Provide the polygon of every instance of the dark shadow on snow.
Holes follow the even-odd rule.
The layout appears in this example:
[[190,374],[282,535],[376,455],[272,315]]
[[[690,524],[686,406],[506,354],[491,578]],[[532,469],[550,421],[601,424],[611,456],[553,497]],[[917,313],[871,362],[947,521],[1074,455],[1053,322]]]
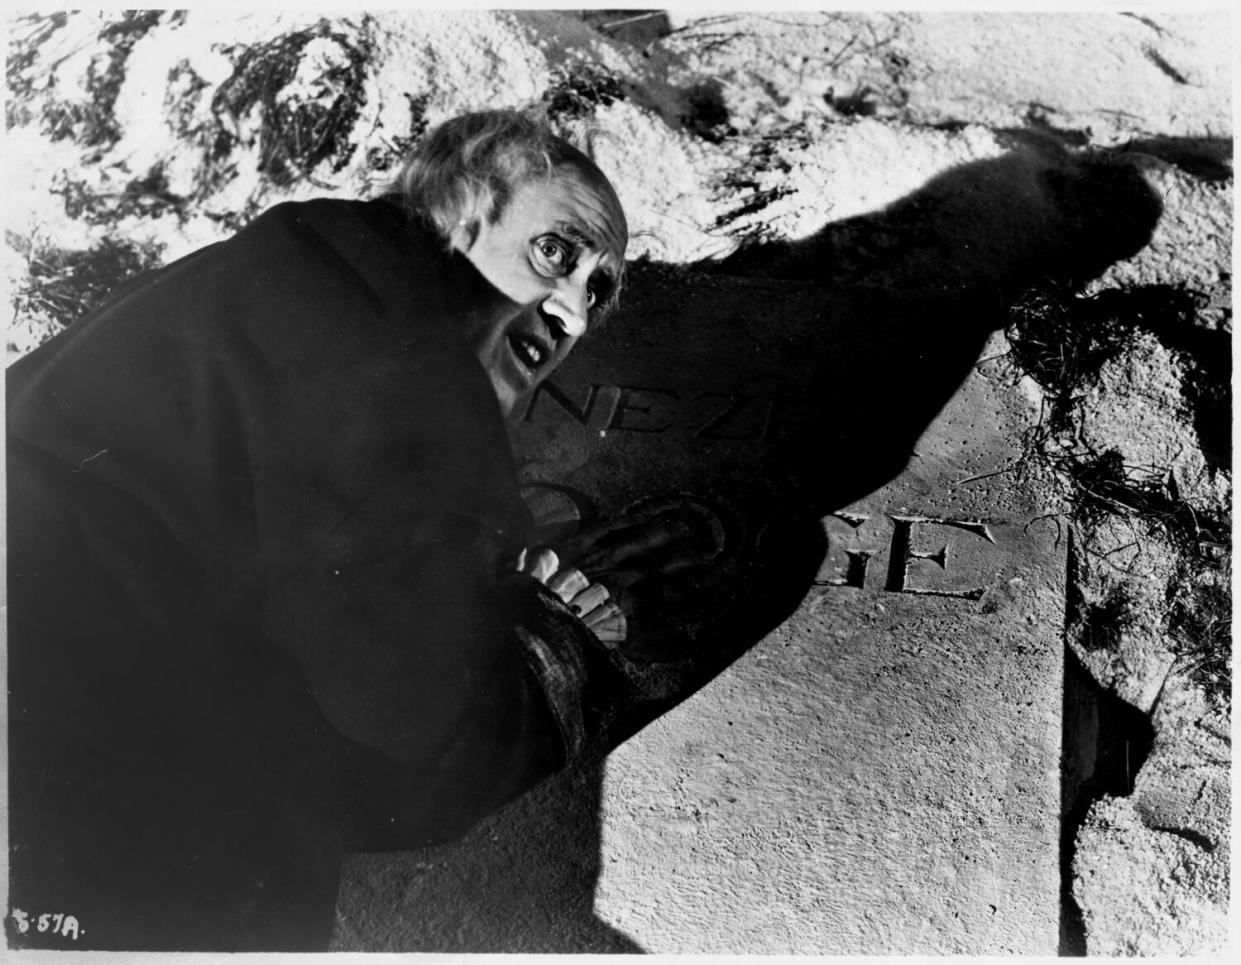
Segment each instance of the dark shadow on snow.
[[1087,955],[1085,924],[1072,893],[1072,862],[1077,835],[1092,804],[1103,796],[1126,797],[1133,793],[1135,777],[1147,758],[1153,742],[1153,728],[1147,716],[1112,693],[1107,692],[1092,677],[1075,654],[1066,647],[1063,716],[1060,865],[1061,875],[1061,920],[1060,955],[1078,957]]

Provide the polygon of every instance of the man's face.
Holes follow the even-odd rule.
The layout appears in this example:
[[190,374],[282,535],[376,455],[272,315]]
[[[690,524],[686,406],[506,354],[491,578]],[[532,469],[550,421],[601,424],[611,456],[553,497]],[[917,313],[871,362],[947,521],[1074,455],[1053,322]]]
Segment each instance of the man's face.
[[505,304],[467,323],[467,338],[489,376],[505,414],[511,412],[517,400],[550,374],[589,327],[598,306],[604,305],[617,285],[628,235],[624,218],[614,192],[601,175],[575,165],[562,165],[547,179],[526,180],[515,187],[506,207],[494,224],[482,223],[473,239],[463,227],[453,238],[453,243],[504,299]]

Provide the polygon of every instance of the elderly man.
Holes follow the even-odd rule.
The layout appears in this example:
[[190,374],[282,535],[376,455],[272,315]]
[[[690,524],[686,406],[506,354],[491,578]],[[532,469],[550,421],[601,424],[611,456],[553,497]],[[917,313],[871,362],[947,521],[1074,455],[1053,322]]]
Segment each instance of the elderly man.
[[518,496],[502,416],[565,358],[576,340],[616,301],[628,231],[615,192],[590,159],[521,114],[489,111],[452,120],[425,138],[401,176],[399,198],[280,204],[228,239],[127,284],[97,310],[8,371],[10,640],[11,941],[24,947],[124,949],[317,949],[328,942],[343,850],[412,847],[449,839],[571,760],[598,729],[617,681],[604,645],[624,635],[624,617],[577,573],[558,573],[548,553],[524,555],[526,577],[514,570],[530,520]]

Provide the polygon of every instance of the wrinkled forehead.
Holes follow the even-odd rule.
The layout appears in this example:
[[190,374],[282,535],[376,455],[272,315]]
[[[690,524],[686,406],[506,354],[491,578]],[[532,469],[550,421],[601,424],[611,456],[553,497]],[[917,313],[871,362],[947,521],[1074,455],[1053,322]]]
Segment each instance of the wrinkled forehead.
[[590,160],[573,148],[572,153],[559,162],[550,176],[554,179],[566,179],[572,183],[579,213],[588,228],[606,248],[610,249],[616,259],[622,262],[628,241],[627,220],[616,192],[608,179]]

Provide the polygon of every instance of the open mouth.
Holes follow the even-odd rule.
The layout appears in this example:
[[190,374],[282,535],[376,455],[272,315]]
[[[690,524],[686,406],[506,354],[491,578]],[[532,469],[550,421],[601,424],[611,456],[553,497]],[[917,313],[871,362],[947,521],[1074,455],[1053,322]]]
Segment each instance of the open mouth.
[[518,333],[508,336],[508,343],[515,357],[528,369],[532,372],[536,372],[548,359],[551,353],[549,348],[540,340],[530,335]]

